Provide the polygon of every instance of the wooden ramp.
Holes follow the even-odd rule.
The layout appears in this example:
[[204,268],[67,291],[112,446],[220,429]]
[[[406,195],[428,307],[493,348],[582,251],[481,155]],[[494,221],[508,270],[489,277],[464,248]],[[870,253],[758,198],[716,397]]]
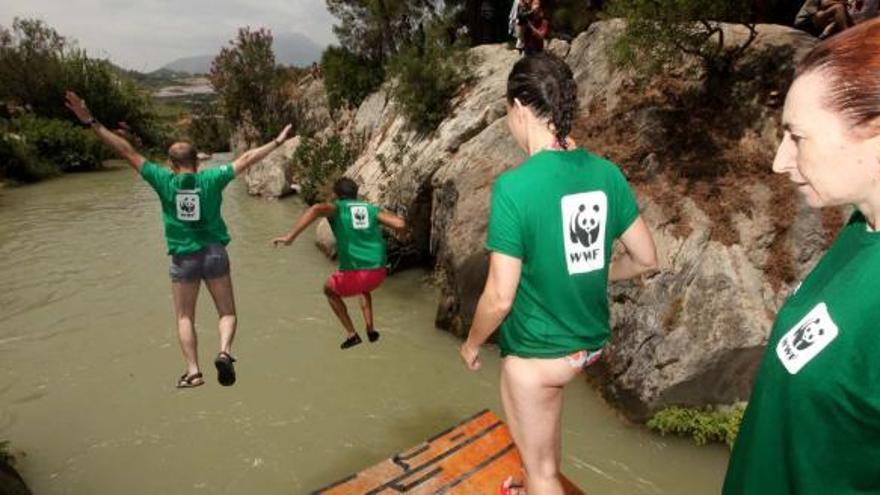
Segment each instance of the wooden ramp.
[[[501,484],[511,474],[520,480],[522,471],[521,461],[506,425],[492,412],[485,410],[455,426],[451,427],[410,450],[398,454],[376,465],[313,492],[317,495],[389,495],[402,493],[417,494],[453,494],[496,495]],[[582,491],[566,479],[562,479],[568,495],[585,495]]]

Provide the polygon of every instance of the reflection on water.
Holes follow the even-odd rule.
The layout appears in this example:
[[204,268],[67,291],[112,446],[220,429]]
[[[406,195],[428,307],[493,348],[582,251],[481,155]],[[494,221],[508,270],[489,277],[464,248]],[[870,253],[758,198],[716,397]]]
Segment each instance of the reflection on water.
[[[216,317],[208,294],[203,290],[197,316],[201,358],[207,366],[207,385],[191,391],[172,387],[184,367],[176,342],[158,202],[150,188],[125,167],[104,172],[74,175],[29,187],[0,189],[0,436],[27,454],[19,466],[36,494],[303,493],[372,464],[427,437],[486,407],[501,412],[497,391],[498,359],[493,349],[486,350],[482,372],[468,373],[458,362],[456,338],[432,328],[437,292],[425,284],[426,274],[415,270],[391,277],[375,296],[377,326],[384,338],[343,352],[337,348],[343,334],[322,296],[321,283],[334,267],[312,247],[313,231],[289,248],[274,250],[267,241],[290,227],[303,206],[295,199],[271,202],[248,198],[243,184],[233,182],[226,194],[223,211],[233,238],[230,251],[240,324],[234,349],[240,378],[233,388],[218,386],[210,363],[217,346]],[[564,418],[564,471],[592,494],[717,494],[728,455],[724,447],[695,448],[688,442],[657,437],[621,421],[587,385],[578,382],[568,387]]]

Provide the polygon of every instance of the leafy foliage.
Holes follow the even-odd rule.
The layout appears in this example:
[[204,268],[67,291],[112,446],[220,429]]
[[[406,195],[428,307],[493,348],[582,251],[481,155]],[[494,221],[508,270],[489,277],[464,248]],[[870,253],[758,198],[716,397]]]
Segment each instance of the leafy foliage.
[[451,108],[451,102],[456,92],[466,80],[468,72],[468,61],[466,53],[438,43],[428,43],[424,47],[410,46],[403,50],[391,63],[391,72],[396,80],[392,95],[400,105],[411,126],[418,131],[425,133],[432,131],[446,118]]
[[58,169],[39,156],[35,147],[20,136],[4,133],[0,137],[0,177],[26,183],[38,181],[58,173]]
[[467,52],[461,44],[450,45],[448,38],[444,36],[449,19],[449,15],[437,17],[407,43],[389,64],[389,73],[395,80],[392,95],[401,107],[411,126],[419,132],[427,133],[435,129],[446,117],[451,109],[451,103],[456,93],[467,80],[470,74],[471,62]]
[[252,142],[264,142],[274,137],[289,122],[299,127],[300,108],[289,100],[284,86],[293,79],[300,77],[299,72],[277,66],[272,46],[273,38],[271,31],[264,28],[256,30],[246,27],[240,29],[235,40],[231,41],[212,62],[210,79],[219,98],[223,116],[229,126],[243,125],[243,129],[254,129],[258,135],[246,137]]
[[698,445],[702,445],[708,442],[723,442],[732,448],[737,436],[744,412],[745,406],[740,404],[726,410],[708,410],[680,407],[670,407],[659,412],[647,423],[648,427],[664,435],[669,434],[692,437]]
[[218,107],[210,102],[200,102],[193,108],[188,129],[188,134],[194,145],[201,151],[212,152],[221,152],[229,150],[231,129]]
[[16,18],[10,29],[0,26],[0,101],[10,108],[34,114],[39,117],[73,121],[73,117],[63,105],[64,91],[72,89],[85,99],[96,117],[113,127],[123,123],[147,145],[165,146],[166,142],[165,130],[158,124],[150,99],[140,91],[133,81],[121,75],[121,71],[107,61],[90,58],[85,51],[78,49],[42,21]]
[[332,28],[342,45],[355,54],[383,66],[412,36],[428,16],[436,12],[441,2],[437,0],[327,0],[327,6],[330,13],[339,19],[339,23]]
[[110,158],[109,152],[91,130],[61,120],[40,118],[30,115],[25,115],[10,121],[9,126],[12,132],[23,137],[26,142],[34,146],[39,156],[55,166],[62,172],[86,171],[99,168],[104,159]]
[[[755,25],[752,0],[616,0],[608,6],[608,13],[613,16],[626,18],[628,22],[626,31],[615,46],[616,58],[623,65],[645,69],[650,73],[656,72],[666,64],[679,60],[686,55],[697,56],[701,61],[710,85],[723,79],[732,72],[737,61],[741,58],[757,36]],[[749,31],[750,35],[745,41],[731,44],[725,37],[721,22],[742,23]]]
[[330,46],[324,51],[321,62],[328,101],[331,110],[335,110],[343,106],[357,106],[372,92],[380,86],[385,76],[384,68],[380,64],[375,64],[345,48]]
[[358,154],[355,147],[344,142],[339,136],[333,135],[326,138],[304,138],[297,149],[292,159],[294,165],[300,172],[302,189],[300,193],[306,203],[313,204],[322,200],[326,196],[330,186],[354,161]]
[[14,456],[10,453],[8,441],[0,441],[0,464],[3,464],[11,466],[15,464],[16,460]]

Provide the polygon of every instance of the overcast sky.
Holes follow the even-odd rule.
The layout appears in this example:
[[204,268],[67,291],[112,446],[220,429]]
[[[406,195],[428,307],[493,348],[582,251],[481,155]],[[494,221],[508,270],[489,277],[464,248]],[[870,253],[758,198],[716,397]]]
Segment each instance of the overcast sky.
[[1,0],[0,5],[0,25],[10,26],[14,17],[36,17],[45,21],[63,35],[74,39],[92,55],[107,58],[121,66],[141,71],[152,71],[181,57],[215,54],[224,43],[234,37],[239,26],[270,27],[275,33],[298,32],[310,38],[322,47],[336,41],[331,29],[335,19],[327,12],[324,0],[58,0]]

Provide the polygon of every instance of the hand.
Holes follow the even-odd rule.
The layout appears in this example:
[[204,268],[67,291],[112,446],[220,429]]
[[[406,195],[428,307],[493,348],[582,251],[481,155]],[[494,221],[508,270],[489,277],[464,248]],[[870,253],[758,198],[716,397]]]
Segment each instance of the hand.
[[280,237],[273,238],[271,242],[274,247],[278,247],[280,244],[284,244],[286,246],[290,246],[293,240],[287,236],[280,236]]
[[66,91],[66,97],[65,106],[73,112],[82,123],[86,124],[93,120],[93,116],[86,105],[85,101],[81,99],[78,95],[71,91]]
[[275,139],[275,142],[280,145],[281,144],[288,138],[288,135],[292,128],[292,124],[287,124],[284,128]]
[[479,358],[479,347],[472,347],[466,340],[460,348],[460,356],[466,367],[472,371],[478,371],[481,367],[481,362]]

